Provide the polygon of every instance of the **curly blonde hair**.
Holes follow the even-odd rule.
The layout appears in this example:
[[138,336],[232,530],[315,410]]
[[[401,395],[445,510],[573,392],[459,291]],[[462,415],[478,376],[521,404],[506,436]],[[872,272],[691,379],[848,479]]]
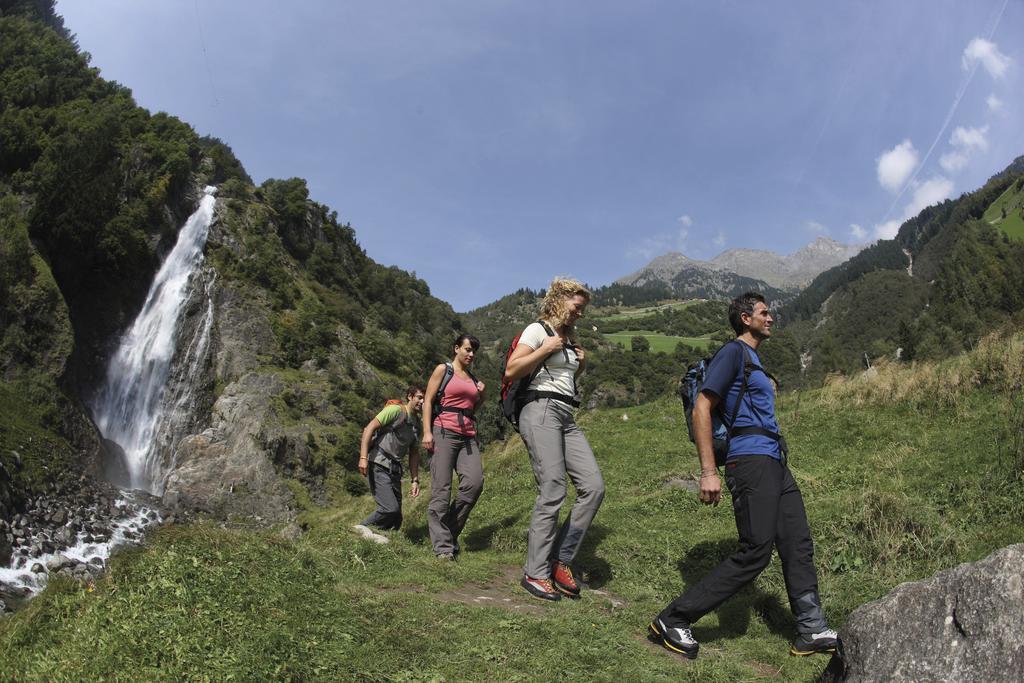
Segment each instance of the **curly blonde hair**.
[[[580,282],[574,279],[565,277],[556,277],[552,281],[545,295],[541,309],[541,317],[559,326],[567,325],[569,308],[568,303],[569,299],[578,295],[584,297],[588,304],[591,298],[591,292]],[[566,331],[572,336],[575,331],[574,326]]]

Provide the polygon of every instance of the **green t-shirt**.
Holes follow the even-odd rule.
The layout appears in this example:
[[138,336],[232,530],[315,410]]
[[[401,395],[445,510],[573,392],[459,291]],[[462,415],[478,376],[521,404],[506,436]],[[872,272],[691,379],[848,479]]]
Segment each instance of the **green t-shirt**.
[[382,427],[386,427],[388,426],[399,417],[403,415],[404,411],[401,405],[393,404],[385,407],[377,414],[376,418]]

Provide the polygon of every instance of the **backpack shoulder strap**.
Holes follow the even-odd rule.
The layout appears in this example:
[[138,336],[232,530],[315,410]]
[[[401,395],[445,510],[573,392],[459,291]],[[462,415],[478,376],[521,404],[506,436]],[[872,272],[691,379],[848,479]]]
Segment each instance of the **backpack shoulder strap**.
[[[540,372],[542,368],[546,372],[551,376],[551,371],[547,368],[546,363],[547,358],[553,354],[549,354],[534,371],[529,377],[526,383],[528,387]],[[538,319],[537,323],[541,324],[548,337],[552,337],[557,336],[556,332],[553,329],[544,319]]]
[[454,368],[451,362],[445,362],[445,367],[444,374],[435,396],[435,402],[440,406],[443,400],[445,391],[454,374]]
[[[756,370],[762,372],[778,387],[779,383],[774,376],[769,373],[760,365],[754,363],[749,349],[746,344],[737,340],[737,343],[741,346],[743,354],[743,376],[740,391],[732,414],[732,418],[727,426],[730,436],[733,434],[735,421],[738,415],[739,409],[748,387],[750,375]],[[764,432],[767,436],[771,432]],[[754,428],[743,428],[746,429],[756,429]],[[777,438],[778,434],[772,437]]]
[[742,375],[740,390],[729,421],[726,426],[731,435],[741,405],[747,389],[750,375],[755,366],[752,361],[747,346],[742,342],[736,339],[729,343],[735,342],[741,349],[742,359],[740,368],[738,372]]

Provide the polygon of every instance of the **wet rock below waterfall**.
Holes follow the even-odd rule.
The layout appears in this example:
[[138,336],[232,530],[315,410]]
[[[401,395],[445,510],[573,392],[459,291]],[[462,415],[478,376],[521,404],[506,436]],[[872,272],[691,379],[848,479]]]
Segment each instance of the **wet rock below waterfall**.
[[0,562],[0,599],[4,600],[7,609],[16,608],[28,597],[42,589],[51,576],[63,576],[71,580],[88,584],[94,582],[105,568],[107,558],[121,545],[141,542],[147,529],[161,522],[158,499],[141,492],[123,494],[98,483],[94,488],[85,487],[71,494],[40,497],[27,501],[24,511],[16,514],[8,521],[0,520],[0,539],[10,544],[10,553],[5,562]]

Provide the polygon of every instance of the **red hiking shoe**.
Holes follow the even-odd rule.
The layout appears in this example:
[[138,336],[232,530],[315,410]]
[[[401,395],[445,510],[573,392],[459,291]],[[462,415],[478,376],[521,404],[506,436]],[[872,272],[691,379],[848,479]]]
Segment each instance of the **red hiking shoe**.
[[557,592],[549,579],[537,579],[524,575],[520,582],[521,586],[527,590],[533,596],[543,600],[556,601],[560,599],[561,595]]
[[580,584],[576,581],[571,568],[566,564],[558,561],[554,563],[552,574],[552,579],[556,588],[571,598],[578,598],[580,594]]

